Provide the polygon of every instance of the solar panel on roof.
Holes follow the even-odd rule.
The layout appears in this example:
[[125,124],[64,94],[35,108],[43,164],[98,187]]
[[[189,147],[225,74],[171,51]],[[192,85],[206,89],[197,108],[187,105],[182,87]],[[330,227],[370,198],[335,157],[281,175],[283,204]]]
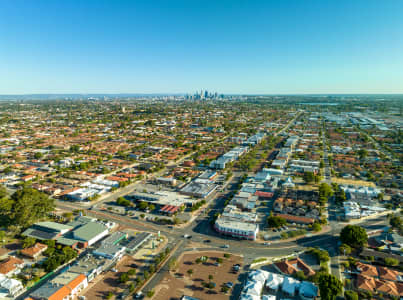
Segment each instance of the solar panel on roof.
[[34,230],[29,234],[32,236],[36,237],[40,239],[46,240],[53,239],[57,234],[53,232],[47,232],[39,230]]

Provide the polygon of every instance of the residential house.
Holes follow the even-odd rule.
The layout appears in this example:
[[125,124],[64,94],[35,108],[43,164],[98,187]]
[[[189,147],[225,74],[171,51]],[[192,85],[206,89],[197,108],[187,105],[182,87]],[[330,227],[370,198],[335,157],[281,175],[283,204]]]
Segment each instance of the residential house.
[[5,261],[0,262],[0,274],[2,274],[6,276],[10,276],[13,274],[18,273],[20,269],[24,266],[24,261],[20,259],[13,256],[11,256],[4,260]]
[[41,253],[45,251],[48,247],[47,245],[39,243],[36,243],[34,246],[23,249],[20,251],[22,255],[23,255],[32,259],[36,259]]
[[277,270],[283,274],[288,275],[292,275],[300,271],[302,271],[306,277],[315,275],[315,271],[302,260],[299,258],[295,258],[297,259],[289,260],[284,260],[280,262],[275,263],[274,266]]

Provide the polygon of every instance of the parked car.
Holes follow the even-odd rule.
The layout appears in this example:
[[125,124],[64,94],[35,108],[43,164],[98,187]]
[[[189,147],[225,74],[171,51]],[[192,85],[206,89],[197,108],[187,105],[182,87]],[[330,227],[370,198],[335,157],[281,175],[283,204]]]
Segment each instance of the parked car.
[[211,240],[207,239],[208,240],[204,240],[204,243],[211,243]]
[[222,248],[226,248],[227,249],[231,247],[227,244],[225,245],[223,245]]
[[234,285],[232,282],[228,282],[224,284],[226,285],[224,286],[226,286],[231,289]]

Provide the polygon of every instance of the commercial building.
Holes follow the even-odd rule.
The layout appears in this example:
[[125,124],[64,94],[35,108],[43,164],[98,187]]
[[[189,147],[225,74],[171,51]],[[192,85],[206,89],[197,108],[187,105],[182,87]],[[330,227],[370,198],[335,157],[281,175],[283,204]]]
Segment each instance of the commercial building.
[[120,260],[123,256],[125,252],[126,249],[127,248],[116,244],[101,243],[103,244],[92,252],[95,256],[99,256],[112,260]]
[[161,191],[139,192],[136,191],[124,197],[130,201],[142,202],[146,202],[154,205],[158,208],[162,208],[163,206],[168,205],[180,207],[185,205],[186,206],[192,206],[195,201],[186,195],[182,195],[176,192],[166,191]]
[[153,235],[150,233],[146,232],[142,232],[142,233],[137,234],[133,237],[131,239],[125,246],[128,253],[133,253],[137,251],[144,243],[151,239]]
[[63,272],[51,280],[47,282],[29,295],[31,299],[40,300],[56,300],[73,299],[84,289],[88,286],[87,277],[83,274],[78,274],[67,271],[68,272]]
[[113,233],[105,238],[102,242],[102,244],[109,244],[116,245],[120,242],[127,239],[128,237],[128,233],[120,231],[117,231]]
[[73,229],[73,227],[68,225],[58,223],[54,222],[40,222],[34,224],[29,228],[25,230],[22,234],[22,236],[32,237],[39,240],[52,240],[65,234],[69,231]]
[[235,147],[230,151],[226,153],[210,163],[209,167],[213,169],[225,169],[225,168],[227,164],[236,160],[248,151],[248,147]]
[[215,230],[221,234],[228,235],[238,238],[244,239],[255,240],[257,237],[259,230],[259,226],[256,224],[230,220],[222,217],[218,217],[214,225]]
[[69,272],[70,272],[78,274],[83,274],[87,277],[87,281],[90,282],[104,270],[106,266],[110,264],[111,263],[107,260],[101,257],[97,257],[90,254],[87,254],[87,255],[75,261],[75,263],[69,268]]
[[217,185],[214,184],[209,182],[202,182],[195,180],[194,180],[188,184],[184,187],[182,188],[180,192],[185,195],[186,195],[199,198],[205,198],[209,196],[211,194],[217,189]]
[[74,239],[79,241],[82,243],[87,244],[85,245],[90,246],[100,240],[104,237],[109,233],[109,229],[103,224],[96,222],[90,222],[86,224],[73,231],[72,230],[73,237]]

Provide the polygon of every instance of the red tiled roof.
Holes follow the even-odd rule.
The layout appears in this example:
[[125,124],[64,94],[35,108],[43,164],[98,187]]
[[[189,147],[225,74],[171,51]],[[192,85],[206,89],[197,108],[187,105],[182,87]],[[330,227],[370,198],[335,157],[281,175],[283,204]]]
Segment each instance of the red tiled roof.
[[82,274],[78,275],[77,277],[67,284],[67,288],[68,287],[73,290],[74,289],[86,279],[86,276]]
[[70,290],[67,286],[63,286],[48,298],[48,300],[62,300],[69,295],[70,295]]
[[36,243],[34,246],[27,248],[21,250],[21,254],[22,254],[29,257],[33,257],[37,254],[47,249],[48,247],[47,245],[39,243]]
[[297,259],[290,260],[286,260],[276,263],[275,264],[278,269],[283,273],[289,275],[291,275],[299,271],[303,272],[305,276],[311,276],[315,274],[315,271],[310,267],[303,261],[301,259],[297,258]]
[[269,192],[260,191],[256,191],[255,193],[255,197],[256,196],[264,198],[269,198],[273,197],[273,193]]
[[380,267],[382,266],[378,267],[378,273],[380,278],[382,279],[396,281],[399,274],[399,272],[385,267]]
[[366,264],[359,262],[356,265],[357,269],[359,270],[361,275],[370,276],[374,276],[374,277],[378,276],[378,271],[376,267],[377,266],[374,266]]
[[23,260],[17,258],[12,256],[11,256],[7,258],[7,259],[0,263],[0,273],[5,275],[14,270],[15,270],[17,265],[23,264]]

